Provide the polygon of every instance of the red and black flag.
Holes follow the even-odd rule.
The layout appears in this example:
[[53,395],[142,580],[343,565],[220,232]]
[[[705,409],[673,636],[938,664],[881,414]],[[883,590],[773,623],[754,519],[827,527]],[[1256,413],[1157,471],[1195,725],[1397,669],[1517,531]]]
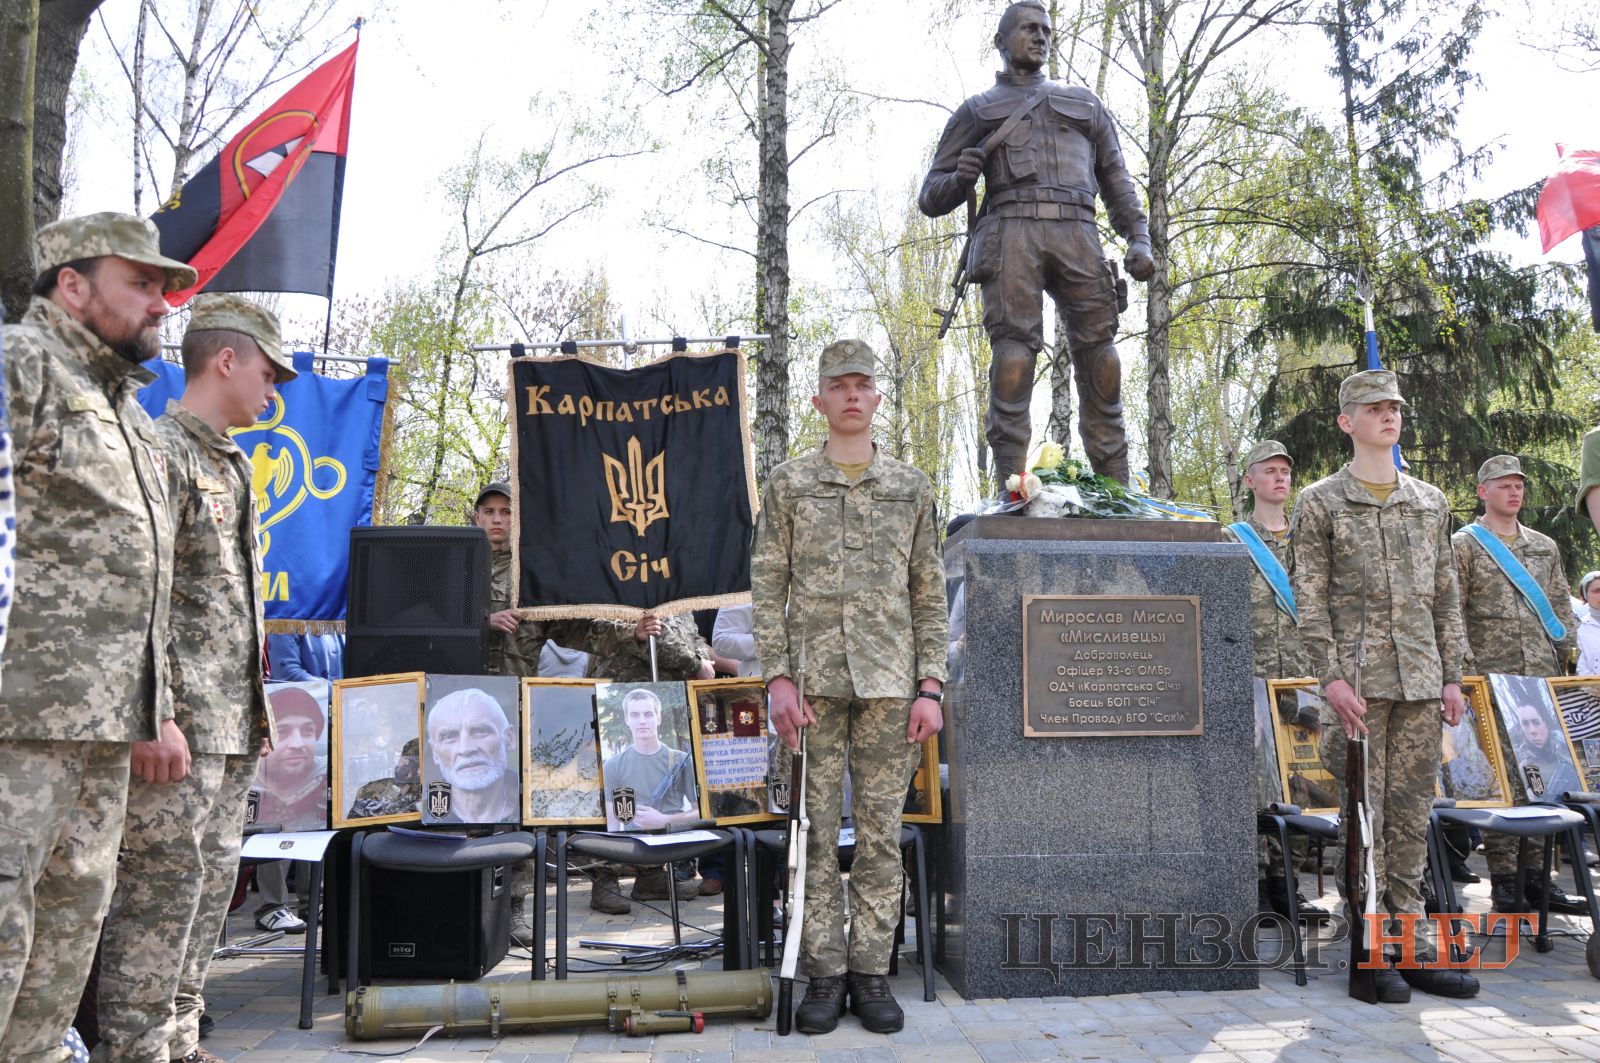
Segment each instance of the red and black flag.
[[219,155],[204,166],[151,218],[160,230],[162,254],[190,263],[200,275],[197,287],[167,295],[173,306],[180,306],[199,291],[301,292],[331,297],[358,40],[307,76],[232,138]]

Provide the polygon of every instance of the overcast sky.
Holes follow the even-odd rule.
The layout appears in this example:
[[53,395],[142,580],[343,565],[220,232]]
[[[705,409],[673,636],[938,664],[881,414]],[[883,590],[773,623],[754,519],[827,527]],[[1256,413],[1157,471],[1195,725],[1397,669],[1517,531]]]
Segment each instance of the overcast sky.
[[[515,4],[393,0],[363,31],[358,64],[336,289],[337,297],[373,296],[431,272],[452,224],[440,191],[440,177],[486,130],[490,145],[509,151],[538,141],[540,130],[527,102],[535,93],[596,100],[618,84],[606,37],[626,37],[637,28],[604,22],[590,32],[583,4],[569,1]],[[752,272],[750,259],[665,233],[647,223],[659,215],[722,242],[753,247],[753,228],[707,200],[697,173],[702,155],[730,134],[687,123],[689,99],[650,100],[643,112],[647,132],[666,141],[660,152],[594,172],[612,191],[605,207],[573,222],[539,245],[533,260],[540,269],[604,269],[619,305],[648,333],[661,307],[682,332],[701,331],[714,323],[694,320],[707,291],[735,300]],[[845,1],[795,36],[795,82],[826,68],[867,93],[937,101],[948,106],[989,84],[997,64],[987,43],[999,3],[953,21],[935,18],[946,0]],[[1469,143],[1503,138],[1504,148],[1483,182],[1488,193],[1535,181],[1552,167],[1555,141],[1600,145],[1600,93],[1593,92],[1593,79],[1562,72],[1541,52],[1517,41],[1527,23],[1522,0],[1513,0],[1479,40],[1477,65],[1485,84],[1469,98],[1461,133]],[[831,189],[873,190],[889,201],[910,193],[946,115],[933,106],[876,102],[844,135],[808,156],[793,174],[795,205]],[[126,121],[115,118],[127,91],[100,25],[95,25],[84,53],[84,72],[107,99],[103,116],[90,116],[78,137],[79,170],[68,208],[74,211],[131,207]],[[1333,116],[1337,99],[1321,41],[1307,38],[1298,50],[1276,35],[1247,57],[1295,99]],[[815,229],[823,213],[815,206],[801,216],[793,237],[797,279],[827,286],[834,269]],[[110,0],[103,8],[107,27],[121,40],[131,35],[134,0]],[[320,325],[325,305],[319,299],[290,297],[286,316]],[[1111,100],[1127,96],[1132,84],[1113,77]],[[753,173],[754,143],[738,142],[747,166]],[[1532,236],[1517,251],[1532,259],[1540,253]],[[1556,255],[1577,258],[1576,240]]]

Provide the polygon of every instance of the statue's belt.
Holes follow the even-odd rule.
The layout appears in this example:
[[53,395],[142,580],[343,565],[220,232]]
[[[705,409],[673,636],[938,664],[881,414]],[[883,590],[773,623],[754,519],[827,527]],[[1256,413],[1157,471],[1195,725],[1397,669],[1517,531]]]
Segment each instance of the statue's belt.
[[991,216],[1004,217],[1024,217],[1050,220],[1065,219],[1093,220],[1095,216],[1095,193],[1082,189],[1053,186],[1026,185],[1003,189],[990,193],[986,198],[986,207]]

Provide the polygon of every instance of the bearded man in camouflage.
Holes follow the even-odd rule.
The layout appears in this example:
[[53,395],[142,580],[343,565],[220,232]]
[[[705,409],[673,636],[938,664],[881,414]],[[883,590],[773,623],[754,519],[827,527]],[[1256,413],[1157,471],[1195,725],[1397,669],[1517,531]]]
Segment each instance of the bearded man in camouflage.
[[[1420,966],[1376,971],[1379,1002],[1406,1002],[1412,988],[1444,996],[1473,997],[1478,981],[1464,971],[1440,968],[1428,939],[1420,886],[1426,854],[1425,838],[1441,753],[1441,718],[1454,727],[1466,711],[1461,688],[1462,620],[1450,541],[1451,512],[1441,491],[1398,470],[1393,456],[1401,432],[1403,399],[1393,372],[1374,369],[1352,375],[1340,384],[1338,425],[1355,446],[1353,462],[1300,492],[1292,528],[1293,584],[1306,659],[1326,698],[1321,730],[1321,761],[1337,778],[1344,779],[1347,735],[1366,734],[1375,877],[1379,908],[1408,920],[1391,919],[1391,934],[1411,933]],[[1365,633],[1365,669],[1359,665],[1361,632]]]
[[190,751],[173,717],[166,650],[173,548],[162,445],[135,394],[154,377],[138,364],[159,352],[158,326],[168,309],[163,293],[192,287],[197,276],[189,266],[160,256],[155,227],[130,215],[102,213],[59,221],[37,232],[35,296],[20,324],[4,328],[6,384],[14,442],[17,524],[16,599],[11,617],[4,689],[0,696],[0,1060],[67,1060],[60,1042],[75,1013],[113,887],[131,770],[148,782],[169,782],[187,775]]
[[[807,761],[809,836],[801,962],[811,981],[794,1023],[805,1034],[833,1030],[847,1003],[867,1030],[888,1034],[902,1029],[904,1018],[886,978],[898,914],[901,812],[923,741],[942,728],[942,686],[947,674],[947,605],[931,483],[919,469],[890,459],[872,443],[872,416],[881,403],[874,352],[861,341],[843,339],[826,347],[819,360],[816,408],[828,422],[828,439],[820,451],[782,464],[769,477],[755,534],[752,568],[755,636],[769,692],[771,723],[790,748],[798,747],[798,728],[809,728]],[[846,760],[852,782],[857,845],[850,878],[850,938],[846,944],[842,887],[836,854]],[[805,703],[801,703],[794,680],[804,650]]]

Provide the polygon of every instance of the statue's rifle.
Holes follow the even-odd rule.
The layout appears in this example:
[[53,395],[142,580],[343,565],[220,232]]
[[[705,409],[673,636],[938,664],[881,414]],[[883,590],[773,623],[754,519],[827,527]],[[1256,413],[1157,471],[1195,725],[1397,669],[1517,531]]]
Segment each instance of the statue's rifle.
[[[806,809],[806,770],[807,728],[802,726],[799,731],[799,743],[791,758],[791,781],[789,805],[787,811],[787,882],[783,948],[779,974],[776,1031],[780,1036],[787,1036],[791,1031],[793,1012],[793,990],[799,957],[804,915],[807,842],[810,824]],[[803,642],[796,670],[797,706],[803,719],[805,705],[805,647]]]
[[[1371,956],[1369,936],[1377,909],[1372,822],[1368,773],[1368,743],[1365,734],[1347,735],[1346,775],[1344,879],[1346,897],[1350,913],[1350,957],[1348,991],[1352,998],[1371,1004],[1378,1003],[1375,970],[1368,966]],[[1367,566],[1363,558],[1361,590],[1362,612],[1358,633],[1352,687],[1358,702],[1362,696],[1367,615]]]
[[[967,222],[966,231],[958,261],[956,276],[952,282],[954,296],[948,309],[939,311],[940,317],[939,339],[943,339],[948,332],[964,300],[970,277],[969,258],[972,240],[980,218],[987,210],[987,196],[982,209],[978,206],[976,183],[966,193]],[[1024,99],[1005,121],[986,137],[978,146],[985,159],[1051,91],[1052,83],[1048,81]]]

